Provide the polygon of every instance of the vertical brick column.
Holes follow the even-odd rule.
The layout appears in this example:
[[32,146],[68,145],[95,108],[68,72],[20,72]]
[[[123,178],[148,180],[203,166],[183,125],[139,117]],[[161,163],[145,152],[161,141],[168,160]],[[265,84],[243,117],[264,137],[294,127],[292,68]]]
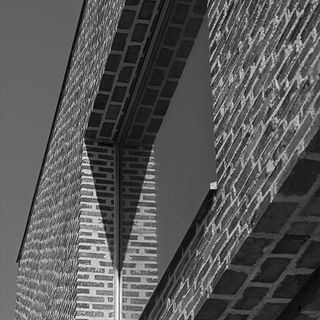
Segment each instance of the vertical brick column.
[[155,172],[153,152],[149,147],[127,147],[123,149],[121,160],[121,196],[122,200],[121,215],[121,238],[122,259],[123,319],[138,319],[143,309],[156,286],[158,281],[156,220],[155,177]]
[[109,319],[113,318],[113,307],[114,301],[113,280],[114,270],[113,266],[114,244],[114,147],[109,146],[96,142],[86,141],[83,147],[82,159],[81,182],[81,190],[79,244],[79,256],[77,310],[77,319]]
[[[85,285],[79,288],[79,282],[91,282],[85,278],[90,273],[83,272],[83,279],[79,279],[77,272],[80,204],[81,174],[81,153],[84,135],[107,57],[111,49],[112,42],[125,0],[89,0],[85,2],[77,33],[73,44],[59,98],[56,112],[30,211],[28,220],[18,257],[19,264],[18,269],[16,305],[15,318],[21,320],[47,319],[74,320],[77,312],[77,296],[84,296],[86,292],[80,293],[82,289],[89,289]],[[85,244],[97,248],[100,244]],[[92,233],[97,232],[92,229],[85,232]],[[91,260],[87,257],[81,257],[82,260]],[[87,319],[78,313],[78,318]],[[103,288],[98,287],[90,290],[99,290]],[[83,247],[79,253],[87,251]],[[88,215],[87,219],[96,219]],[[80,264],[79,268],[86,266]],[[88,302],[91,306],[94,302]],[[86,236],[82,233],[81,238]]]
[[77,310],[78,319],[99,319],[112,318],[114,314],[114,272],[117,263],[114,259],[114,251],[120,249],[122,310],[122,317],[126,319],[137,319],[148,301],[157,283],[157,246],[156,223],[155,174],[153,151],[148,148],[139,147],[123,148],[120,159],[120,170],[121,174],[120,185],[121,192],[120,221],[120,242],[121,248],[115,248],[115,232],[114,228],[115,210],[114,204],[116,188],[115,183],[115,147],[87,140],[83,147],[82,161],[80,227],[79,238],[79,260]]

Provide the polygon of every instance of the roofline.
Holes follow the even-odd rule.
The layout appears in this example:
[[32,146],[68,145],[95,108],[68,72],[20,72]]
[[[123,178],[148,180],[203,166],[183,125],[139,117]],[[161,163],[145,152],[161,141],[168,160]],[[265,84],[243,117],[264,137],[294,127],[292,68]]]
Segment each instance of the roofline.
[[81,25],[84,17],[85,10],[88,0],[83,0],[79,18],[76,29],[71,48],[66,68],[63,80],[61,87],[56,109],[54,115],[47,144],[46,147],[42,162],[37,181],[30,208],[24,232],[16,260],[16,262],[19,262],[21,257],[30,223],[31,218],[35,202],[35,201],[43,171],[47,159],[47,155],[49,151],[49,147],[53,136],[53,133],[63,97],[64,91],[71,68],[71,64],[76,45],[80,32]]

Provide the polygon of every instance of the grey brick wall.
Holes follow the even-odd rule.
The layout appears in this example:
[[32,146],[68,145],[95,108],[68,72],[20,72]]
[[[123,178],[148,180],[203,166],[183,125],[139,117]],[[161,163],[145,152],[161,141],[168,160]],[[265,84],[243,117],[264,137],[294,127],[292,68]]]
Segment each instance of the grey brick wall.
[[148,147],[132,147],[123,148],[121,159],[121,190],[122,194],[121,221],[122,276],[123,304],[123,319],[138,319],[142,311],[149,299],[158,282],[158,266],[157,262],[158,254],[157,233],[156,178],[154,156],[153,150]]
[[[320,55],[319,48],[320,35],[319,24],[320,1],[214,1],[208,1],[209,37],[214,119],[214,136],[217,158],[218,192],[210,209],[198,215],[182,243],[176,255],[146,308],[141,319],[200,319],[211,317],[218,319],[247,319],[246,311],[228,315],[226,311],[231,298],[214,295],[213,291],[222,275],[230,271],[230,263],[261,217],[270,212],[270,203],[281,201],[275,197],[283,192],[291,199],[291,195],[305,195],[312,186],[319,171],[318,156],[314,155],[306,158],[303,152],[318,129],[320,121],[319,98],[320,81],[318,68]],[[289,231],[296,212],[288,207],[289,212],[282,222]],[[282,309],[278,308],[274,313],[264,310],[256,319],[271,319]],[[279,265],[279,274],[272,275],[277,279],[286,267],[283,258],[274,262],[274,269]],[[293,169],[301,175],[296,180],[286,179]],[[241,274],[233,280],[241,287],[247,275],[241,278]],[[233,281],[230,277],[223,287],[227,290]],[[260,292],[262,300],[256,304],[262,309],[264,293]],[[249,292],[244,290],[239,295],[245,299]],[[298,274],[302,271],[293,269],[287,273]],[[262,273],[265,266],[260,265],[257,271]],[[280,190],[284,184],[288,191]],[[248,319],[254,319],[254,313]],[[276,213],[281,216],[281,209]],[[200,309],[202,313],[196,317]]]
[[[256,235],[254,228],[267,219],[274,205],[284,202],[280,194],[290,198],[289,205],[300,200],[290,196],[314,196],[314,187],[320,184],[314,179],[319,172],[318,151],[310,151],[310,141],[318,130],[320,121],[319,100],[320,23],[319,19],[320,1],[298,1],[208,0],[209,38],[214,120],[214,138],[217,155],[218,192],[213,201],[209,194],[140,319],[194,319],[213,309],[215,318],[228,319],[246,319],[246,307],[249,303],[261,306],[260,319],[282,312],[280,307],[266,303],[264,296],[283,294],[275,289],[268,295],[250,283],[278,282],[280,288],[287,277],[300,277],[313,271],[303,273],[294,266],[286,272],[288,257],[274,257],[270,249],[267,256],[257,257],[254,273],[258,280],[249,279],[245,262],[237,260],[252,238],[256,238],[267,247],[271,238],[267,223]],[[83,139],[89,118],[99,126],[108,100],[106,93],[96,96],[124,1],[87,1],[79,34],[76,42],[45,159],[19,264],[16,319],[81,319],[113,317],[112,274],[113,226],[112,222],[114,166],[112,147]],[[152,151],[139,147],[127,147],[122,155],[123,162],[122,171],[122,264],[123,314],[125,318],[138,318],[157,281],[156,253],[154,183]],[[291,210],[282,222],[274,248],[287,239],[282,231],[309,232],[310,239],[305,244],[306,254],[301,252],[291,259],[299,260],[308,259],[318,235],[300,223],[299,211]],[[272,276],[264,271],[271,260],[276,270]],[[308,182],[301,185],[295,179],[305,173]],[[134,13],[126,11],[122,22],[126,24]],[[91,113],[95,97],[96,104],[103,112]],[[94,131],[87,131],[87,139],[94,139],[98,133]],[[151,15],[154,2],[144,1]],[[226,276],[233,281],[231,286],[222,285]],[[239,301],[233,305],[229,300],[236,294]],[[136,1],[128,1],[128,6],[136,6]],[[251,296],[261,299],[252,303]],[[222,286],[231,292],[221,291]],[[198,11],[203,14],[203,5]],[[112,121],[112,130],[117,126]],[[310,222],[318,222],[313,217]]]
[[80,216],[79,245],[78,278],[77,289],[78,293],[77,300],[77,311],[79,316],[88,317],[93,317],[97,319],[113,318],[114,292],[114,209],[114,147],[87,140],[83,147],[82,160],[81,183]]
[[32,208],[30,219],[20,255],[18,271],[15,319],[76,319],[77,274],[80,216],[80,197],[81,157],[84,133],[87,126],[88,119],[99,84],[105,62],[111,47],[111,43],[123,5],[123,1],[113,1],[91,0],[86,2],[83,14],[79,33],[72,51],[64,85],[62,89],[56,116],[50,138]]

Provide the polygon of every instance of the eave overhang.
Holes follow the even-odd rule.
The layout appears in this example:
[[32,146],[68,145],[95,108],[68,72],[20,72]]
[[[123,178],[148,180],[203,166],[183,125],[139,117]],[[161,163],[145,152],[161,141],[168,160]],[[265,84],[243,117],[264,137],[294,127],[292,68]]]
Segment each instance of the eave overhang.
[[[194,0],[190,1],[182,0],[163,0],[159,1],[151,0],[127,0],[123,9],[115,36],[114,35],[111,51],[108,56],[93,107],[89,119],[85,139],[111,144],[138,145],[151,146],[160,127],[183,71],[206,12],[207,0]],[[47,144],[31,205],[24,233],[16,261],[20,260],[27,234],[33,209],[49,149],[70,71],[71,65],[85,12],[87,1],[83,3],[72,46]]]

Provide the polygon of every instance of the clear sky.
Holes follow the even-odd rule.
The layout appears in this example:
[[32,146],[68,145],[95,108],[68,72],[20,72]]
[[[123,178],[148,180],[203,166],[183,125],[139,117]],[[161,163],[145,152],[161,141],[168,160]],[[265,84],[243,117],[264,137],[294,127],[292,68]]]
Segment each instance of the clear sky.
[[42,0],[0,0],[0,174],[1,178],[0,189],[0,320],[7,320],[14,319],[14,311],[16,280],[16,259],[40,168],[64,74],[83,0],[60,0],[56,1]]

